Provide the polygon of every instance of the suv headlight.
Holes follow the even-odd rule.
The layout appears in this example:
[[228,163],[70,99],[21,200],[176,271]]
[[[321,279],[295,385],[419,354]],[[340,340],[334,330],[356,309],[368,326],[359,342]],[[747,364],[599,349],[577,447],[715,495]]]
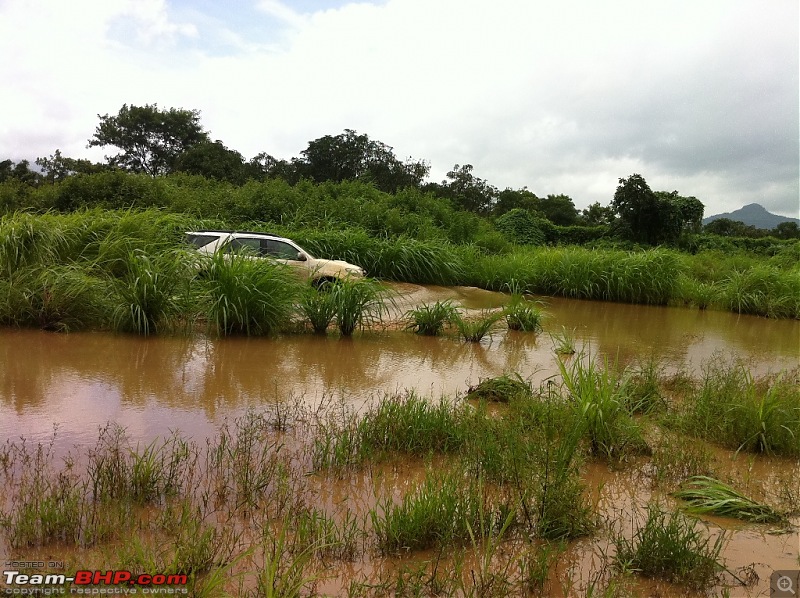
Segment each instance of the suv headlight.
[[347,268],[345,269],[348,274],[360,276],[364,276],[365,272],[362,268],[358,267],[353,267],[351,268]]

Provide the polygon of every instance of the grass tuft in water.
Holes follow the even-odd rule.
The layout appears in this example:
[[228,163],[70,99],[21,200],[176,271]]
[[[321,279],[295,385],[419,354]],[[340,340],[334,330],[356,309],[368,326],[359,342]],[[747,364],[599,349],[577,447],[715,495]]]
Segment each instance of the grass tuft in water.
[[706,476],[694,476],[686,481],[674,495],[688,504],[687,511],[697,514],[709,514],[730,517],[756,523],[784,523],[788,520],[784,514],[763,503],[759,503],[741,494],[728,485],[716,479]]
[[430,336],[435,336],[440,334],[445,326],[455,321],[458,315],[458,311],[451,301],[437,302],[433,304],[425,304],[418,308],[409,311],[404,315],[410,321],[406,328],[412,330],[418,334]]
[[324,288],[316,289],[312,287],[303,294],[300,301],[300,310],[311,324],[313,329],[316,334],[325,334],[336,314],[336,309],[335,296]]
[[218,253],[209,259],[202,282],[206,320],[222,335],[242,333],[249,335],[267,334],[278,331],[287,324],[294,310],[295,300],[299,293],[299,284],[287,267],[264,260],[250,259],[245,256]]
[[518,373],[511,375],[505,375],[494,378],[490,378],[482,380],[477,385],[469,387],[466,398],[472,400],[482,400],[494,402],[508,402],[516,397],[532,397],[532,390],[530,384],[522,379]]
[[698,528],[698,524],[678,511],[668,513],[652,502],[648,507],[646,521],[637,523],[633,536],[630,540],[619,534],[613,540],[616,547],[615,564],[621,571],[636,571],[642,575],[682,584],[699,591],[707,590],[714,582],[718,573],[723,569],[720,556],[725,540],[724,534],[720,534],[714,542]]
[[702,385],[684,400],[674,421],[675,425],[684,432],[722,444],[737,451],[793,456],[800,455],[800,373],[796,370],[777,375],[755,378],[741,362],[725,362],[718,357],[705,364]]
[[386,309],[385,299],[386,291],[378,282],[370,279],[346,279],[331,285],[327,292],[331,294],[331,299],[335,308],[337,325],[342,336],[351,336],[356,329],[380,321]]
[[579,423],[589,444],[589,452],[593,455],[616,459],[627,453],[642,453],[648,450],[639,427],[626,408],[626,404],[630,402],[624,382],[617,375],[607,361],[601,366],[594,358],[590,358],[586,364],[582,359],[578,359],[568,367],[562,361],[558,362],[563,383],[572,405],[575,418]]
[[456,325],[462,338],[467,342],[480,342],[497,322],[503,317],[501,313],[484,311],[477,319],[466,318],[459,314],[453,319]]
[[405,550],[420,550],[466,543],[478,529],[486,533],[503,523],[487,506],[483,487],[476,479],[465,477],[457,472],[440,473],[430,473],[417,489],[403,498],[399,505],[387,498],[370,512],[378,543],[382,551],[389,553]]

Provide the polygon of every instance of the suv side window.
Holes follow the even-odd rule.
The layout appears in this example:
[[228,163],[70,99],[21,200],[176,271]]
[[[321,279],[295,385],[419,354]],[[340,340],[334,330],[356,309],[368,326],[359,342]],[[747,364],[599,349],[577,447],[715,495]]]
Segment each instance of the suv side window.
[[219,235],[197,234],[191,234],[187,233],[186,238],[188,242],[198,249],[210,243],[219,239]]
[[277,259],[292,260],[296,261],[299,253],[298,249],[287,243],[280,241],[270,239],[262,241],[262,254],[265,254]]
[[231,241],[226,249],[227,252],[238,253],[248,253],[252,255],[262,255],[261,246],[262,240],[255,238],[247,238],[239,237],[231,240]]

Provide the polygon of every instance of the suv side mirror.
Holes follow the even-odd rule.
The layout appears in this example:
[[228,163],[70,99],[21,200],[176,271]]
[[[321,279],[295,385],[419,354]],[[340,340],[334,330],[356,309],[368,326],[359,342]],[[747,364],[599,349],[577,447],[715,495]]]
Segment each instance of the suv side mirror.
[[304,253],[300,252],[298,252],[296,260],[302,262],[307,261],[307,257]]

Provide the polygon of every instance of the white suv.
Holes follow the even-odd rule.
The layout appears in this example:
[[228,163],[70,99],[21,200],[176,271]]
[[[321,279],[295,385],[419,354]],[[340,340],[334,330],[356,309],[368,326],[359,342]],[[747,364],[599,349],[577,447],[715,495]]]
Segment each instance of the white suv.
[[209,256],[220,251],[224,253],[239,253],[269,259],[288,265],[298,271],[302,277],[309,279],[315,284],[347,278],[360,278],[365,276],[365,272],[361,267],[343,261],[320,259],[314,258],[311,254],[289,239],[265,233],[251,232],[201,230],[186,232],[187,240],[201,253]]

